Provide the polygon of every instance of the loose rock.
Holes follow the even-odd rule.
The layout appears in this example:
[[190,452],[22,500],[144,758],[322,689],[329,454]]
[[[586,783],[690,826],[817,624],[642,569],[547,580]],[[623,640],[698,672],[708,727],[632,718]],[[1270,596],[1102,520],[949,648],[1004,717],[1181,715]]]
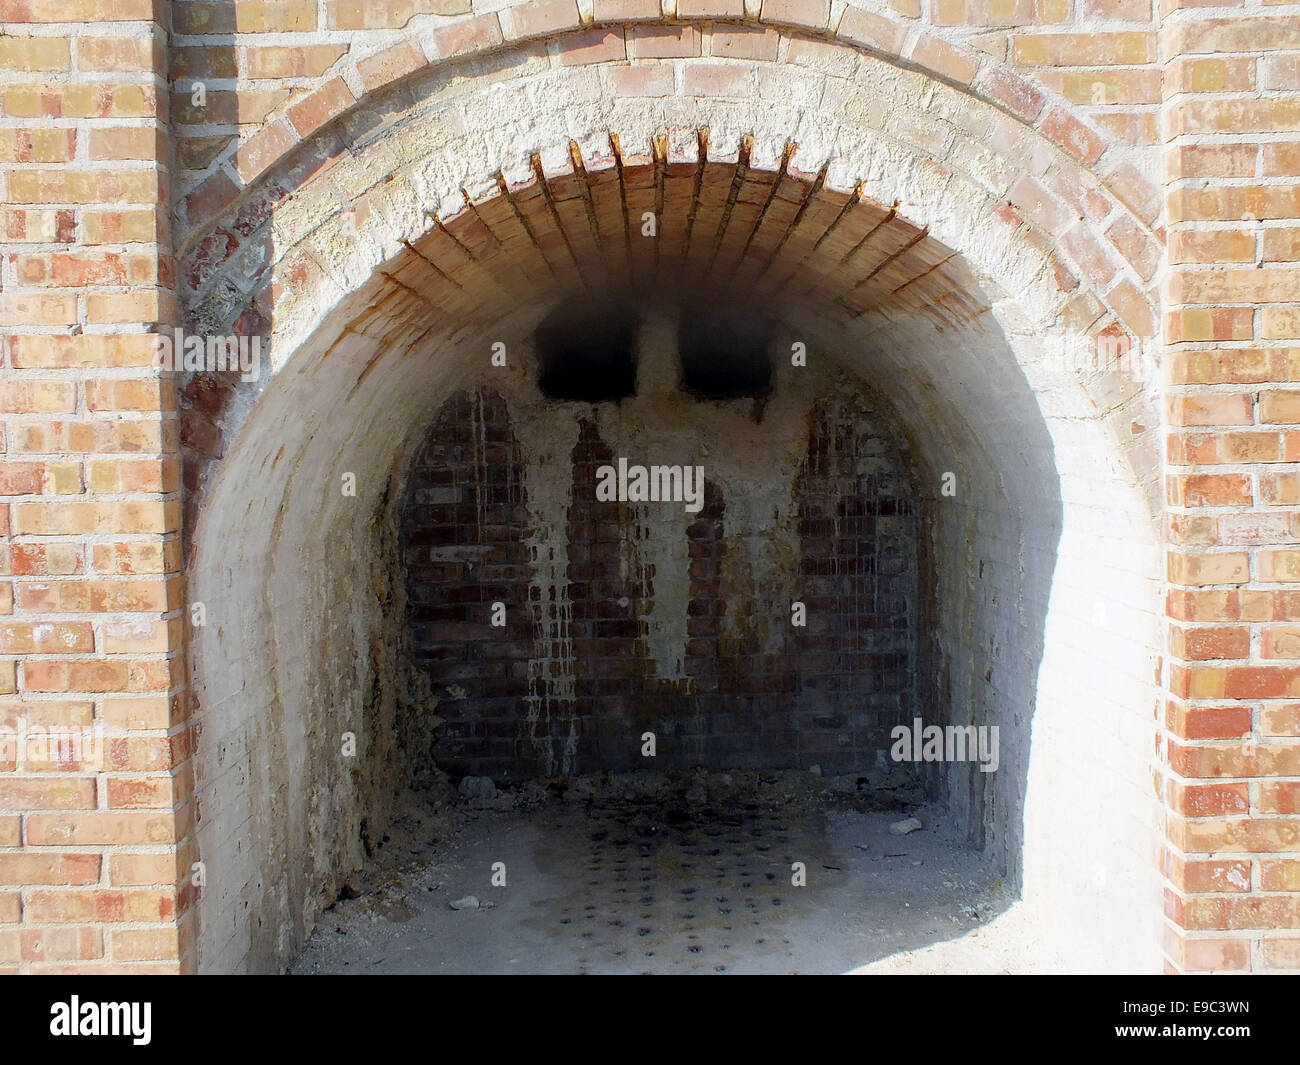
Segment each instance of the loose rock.
[[491,778],[485,776],[481,777],[467,776],[461,780],[459,787],[459,794],[464,797],[476,801],[493,801],[497,796],[497,790]]

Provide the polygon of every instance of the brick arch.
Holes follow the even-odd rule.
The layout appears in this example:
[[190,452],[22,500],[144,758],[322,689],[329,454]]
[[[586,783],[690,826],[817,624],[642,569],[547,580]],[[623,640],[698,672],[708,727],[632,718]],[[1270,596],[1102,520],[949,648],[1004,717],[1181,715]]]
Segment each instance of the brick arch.
[[[676,3],[661,9],[651,1],[513,0],[498,11],[474,15],[437,9],[438,20],[392,44],[391,36],[379,36],[377,44],[346,49],[301,91],[292,93],[264,114],[258,127],[218,155],[197,188],[182,187],[177,219],[189,227],[202,227],[302,141],[369,96],[405,84],[436,68],[554,41],[562,64],[628,64],[626,81],[636,81],[637,60],[701,58],[700,33],[715,37],[708,57],[720,63],[782,60],[815,68],[843,63],[846,54],[857,53],[955,88],[1031,130],[1091,168],[1095,166],[1106,188],[1150,224],[1159,210],[1156,189],[1138,173],[1112,135],[1029,69],[1024,75],[995,55],[888,12],[850,5],[833,12],[830,0],[770,0],[766,2]],[[181,32],[202,33],[213,28],[187,24]]]
[[[187,503],[204,503],[202,520],[191,523],[190,595],[240,627],[208,626],[193,642],[200,853],[235,862],[221,847],[241,809],[256,821],[258,845],[236,883],[210,887],[203,903],[205,966],[269,965],[284,957],[311,921],[322,885],[352,861],[382,774],[310,780],[311,766],[332,765],[328,741],[361,713],[374,716],[373,750],[381,754],[400,694],[375,682],[393,668],[389,628],[395,607],[384,582],[395,554],[384,523],[420,431],[448,391],[472,378],[495,339],[519,345],[560,293],[580,287],[610,254],[634,279],[680,259],[689,218],[717,245],[700,253],[744,282],[765,256],[806,271],[818,297],[792,309],[787,341],[806,336],[816,351],[890,382],[896,417],[922,445],[923,481],[955,468],[973,504],[940,532],[947,551],[962,554],[964,537],[997,562],[999,593],[989,598],[954,565],[940,595],[989,629],[988,646],[961,651],[956,637],[942,638],[944,698],[984,700],[971,678],[1009,675],[1003,695],[1047,707],[1040,724],[1058,730],[1049,760],[1028,766],[1029,720],[1016,721],[1019,765],[998,804],[998,837],[1018,862],[1023,798],[1053,772],[1079,772],[1070,723],[1059,720],[1087,673],[1065,630],[1087,623],[1087,595],[1111,596],[1127,638],[1114,648],[1124,694],[1104,714],[1144,718],[1154,693],[1145,681],[1158,639],[1151,585],[1158,575],[1147,509],[1155,478],[1153,388],[1116,373],[1073,374],[1035,339],[1044,330],[1143,333],[1120,293],[1140,292],[1139,269],[1105,248],[1096,222],[1142,224],[1078,163],[1024,127],[1002,156],[985,147],[1007,116],[910,70],[896,76],[918,95],[881,111],[857,106],[868,94],[860,83],[825,73],[816,108],[798,94],[802,74],[780,64],[753,64],[779,80],[788,103],[705,96],[601,110],[598,64],[585,75],[563,67],[529,72],[526,55],[487,69],[471,64],[384,92],[317,133],[196,238],[181,267],[191,328],[204,333],[264,329],[269,357],[262,380],[242,386],[198,377],[186,388]],[[1024,830],[1027,892],[1046,898],[1072,875],[1041,846],[1070,814],[1047,803]],[[1014,529],[1037,509],[1062,511],[1008,554],[995,545],[1002,523],[981,520],[981,500],[999,501]],[[222,792],[223,757],[255,750],[265,794]],[[981,613],[1000,598],[1040,610],[1028,644]],[[269,926],[287,930],[283,942],[259,941],[232,905],[256,882]],[[1110,571],[1081,576],[1100,536],[1133,540]],[[492,98],[494,84],[504,100],[526,91],[535,102],[523,139]],[[625,252],[644,209],[662,220],[657,242]],[[342,505],[333,480],[344,470],[361,474],[357,503]],[[1055,586],[1049,578],[1058,542],[1067,542],[1072,576]],[[987,122],[964,139],[940,125],[942,114]],[[273,663],[256,678],[228,667],[254,651]],[[1128,800],[1147,748],[1123,756]],[[1086,485],[1098,498],[1062,501],[1060,484]],[[269,883],[272,853],[300,856]],[[708,127],[664,121],[677,105]],[[839,111],[819,105],[843,89]],[[1044,689],[1033,666],[1046,653]]]
[[[952,76],[949,53],[909,37],[907,56],[841,33],[832,40],[782,37],[786,49],[800,43],[826,59],[811,73],[786,62],[752,59],[729,69],[753,71],[744,85],[719,82],[719,65],[703,58],[681,60],[682,92],[668,99],[612,96],[600,117],[585,115],[580,130],[555,108],[528,142],[498,137],[494,152],[455,110],[462,95],[447,89],[467,76],[486,87],[547,81],[558,87],[594,73],[600,94],[635,68],[602,56],[589,30],[564,35],[560,24],[539,23],[521,39],[554,38],[583,61],[544,72],[529,68],[528,45],[502,50],[492,34],[473,36],[474,47],[406,67],[376,58],[363,100],[341,95],[301,142],[275,138],[279,153],[256,150],[262,161],[245,189],[219,173],[220,189],[200,188],[185,199],[180,223],[193,225],[180,247],[179,278],[183,305],[194,328],[239,333],[272,328],[273,351],[285,352],[303,338],[302,312],[329,306],[399,251],[504,186],[517,192],[580,167],[596,172],[615,163],[685,166],[703,158],[735,165],[744,136],[752,135],[751,169],[787,173],[843,194],[878,200],[969,260],[976,274],[1023,301],[1032,327],[1088,336],[1102,349],[1154,341],[1158,301],[1152,283],[1164,233],[1156,228],[1157,196],[1127,163],[1099,178],[1100,141],[1083,152],[1070,115],[1032,95],[1036,124],[982,85],[1010,85],[1017,76],[985,62],[966,80]],[[1144,436],[1149,454],[1138,465],[1154,467],[1154,381],[1146,380],[1148,408],[1138,431],[1122,425],[1120,436]],[[707,112],[719,114],[702,158],[696,131]],[[872,95],[866,84],[883,71],[896,78],[889,95]],[[785,94],[800,102],[773,121],[767,100]],[[618,128],[620,113],[639,112],[615,149],[607,131]],[[746,108],[736,104],[760,80],[769,86],[767,97]],[[849,7],[840,22],[872,24],[879,18]],[[422,123],[449,125],[443,139],[412,128]],[[774,15],[769,21],[787,29],[808,25]],[[777,29],[737,25],[736,30],[761,36]],[[814,105],[807,101],[810,82],[823,94]],[[403,145],[400,164],[383,146]],[[416,43],[399,45],[413,64]],[[1106,396],[1112,387],[1102,381],[1093,391]],[[224,402],[206,394],[196,406]],[[672,121],[684,109],[692,122]],[[211,439],[212,425],[195,430]]]

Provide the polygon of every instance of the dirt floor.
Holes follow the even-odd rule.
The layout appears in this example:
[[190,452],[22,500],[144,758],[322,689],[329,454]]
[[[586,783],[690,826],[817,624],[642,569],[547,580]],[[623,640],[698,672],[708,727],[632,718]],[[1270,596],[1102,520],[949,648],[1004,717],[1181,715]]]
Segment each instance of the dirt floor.
[[[984,858],[948,834],[942,813],[906,787],[861,789],[853,779],[826,780],[807,772],[603,776],[496,792],[486,780],[474,798],[452,794],[448,783],[430,795],[408,797],[374,860],[324,914],[290,973],[837,973],[853,971],[1031,971],[1019,937],[1005,937],[998,950],[979,938],[987,923],[1013,908],[1014,898]],[[905,835],[892,834],[889,826],[914,815],[924,826]]]

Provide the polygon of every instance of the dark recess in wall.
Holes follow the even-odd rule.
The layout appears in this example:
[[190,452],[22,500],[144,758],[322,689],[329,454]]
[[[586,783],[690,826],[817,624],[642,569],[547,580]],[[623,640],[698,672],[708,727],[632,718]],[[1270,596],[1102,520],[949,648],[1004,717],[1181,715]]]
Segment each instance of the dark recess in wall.
[[678,345],[681,360],[682,388],[700,397],[723,400],[766,396],[771,392],[773,373],[768,347],[771,339],[770,327],[754,310],[732,306],[708,306],[703,301],[684,309],[680,319]]
[[535,338],[540,365],[539,386],[544,395],[553,400],[590,402],[615,401],[633,395],[636,388],[635,344],[638,316],[634,307],[620,300],[600,301],[588,300],[570,300],[556,308],[538,327]]

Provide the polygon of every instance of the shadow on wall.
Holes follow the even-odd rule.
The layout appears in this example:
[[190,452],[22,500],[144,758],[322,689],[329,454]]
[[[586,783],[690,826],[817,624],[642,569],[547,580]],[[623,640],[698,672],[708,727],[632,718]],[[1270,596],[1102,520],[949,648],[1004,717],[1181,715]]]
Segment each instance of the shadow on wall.
[[[889,396],[908,391],[905,379],[884,377],[869,355],[852,367],[867,379],[814,371],[793,374],[760,343],[764,370],[726,364],[747,347],[724,332],[710,366],[731,371],[713,380],[724,401],[703,402],[685,393],[703,330],[692,329],[691,346],[659,342],[650,327],[645,350],[618,357],[614,392],[596,406],[553,403],[527,388],[509,396],[481,389],[448,398],[417,452],[402,518],[412,654],[439,694],[440,734],[414,737],[410,743],[447,771],[507,780],[646,765],[638,750],[646,730],[674,741],[658,749],[656,768],[819,768],[878,783],[898,753],[944,802],[971,844],[994,853],[1008,878],[1018,885],[1029,744],[1062,511],[1053,447],[1033,395],[1009,353],[969,368],[993,382],[1001,424],[1015,432],[1023,466],[1005,474],[939,398],[927,422],[947,427],[930,441],[911,441],[928,423],[901,419]],[[654,504],[595,500],[598,471],[647,451],[683,465],[703,453],[722,458],[694,521]],[[512,430],[512,412],[572,446],[542,471]],[[548,376],[549,321],[538,346],[543,393]],[[797,600],[809,611],[806,629],[790,626],[787,610]],[[595,358],[579,377],[588,391],[603,377]],[[538,557],[549,559],[555,583],[539,583]],[[543,505],[527,493],[531,483],[551,497]],[[990,350],[997,339],[977,332],[974,342]],[[503,625],[494,635],[490,618],[499,603]],[[626,390],[640,362],[641,389]],[[925,468],[918,455],[949,467]]]

